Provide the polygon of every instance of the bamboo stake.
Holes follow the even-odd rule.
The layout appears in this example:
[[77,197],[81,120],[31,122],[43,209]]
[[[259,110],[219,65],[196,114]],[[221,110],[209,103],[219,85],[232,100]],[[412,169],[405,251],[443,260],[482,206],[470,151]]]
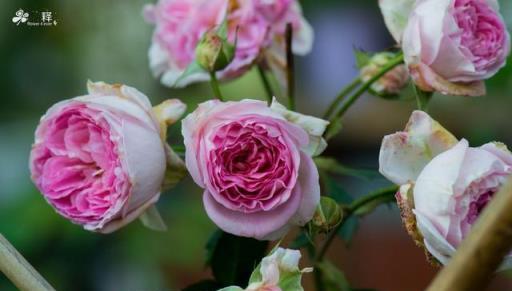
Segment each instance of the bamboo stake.
[[1,233],[0,235],[0,269],[12,282],[18,288],[23,291],[53,291],[55,290],[21,255],[5,238]]
[[509,178],[506,183],[495,196],[483,212],[466,239],[462,242],[455,254],[448,264],[443,268],[430,285],[427,291],[458,291],[483,290],[489,283],[503,259],[504,256],[508,254],[512,246],[512,178]]

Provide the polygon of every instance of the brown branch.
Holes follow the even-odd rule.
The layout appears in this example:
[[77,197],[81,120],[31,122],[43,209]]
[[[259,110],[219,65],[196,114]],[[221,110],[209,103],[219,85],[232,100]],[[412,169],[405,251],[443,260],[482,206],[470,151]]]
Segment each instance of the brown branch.
[[509,178],[507,182],[495,196],[490,203],[485,209],[466,239],[462,243],[453,257],[446,267],[443,268],[426,291],[483,290],[489,283],[503,259],[508,253],[512,246],[512,178]]

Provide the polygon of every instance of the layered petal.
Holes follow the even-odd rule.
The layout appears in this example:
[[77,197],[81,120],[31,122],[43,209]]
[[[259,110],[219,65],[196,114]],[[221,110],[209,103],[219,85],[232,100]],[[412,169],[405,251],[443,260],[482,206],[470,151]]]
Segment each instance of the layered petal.
[[457,141],[455,137],[427,114],[421,111],[414,111],[404,131],[389,135],[384,137],[379,156],[379,172],[396,184],[400,185],[415,181],[426,165],[435,157],[455,145]]

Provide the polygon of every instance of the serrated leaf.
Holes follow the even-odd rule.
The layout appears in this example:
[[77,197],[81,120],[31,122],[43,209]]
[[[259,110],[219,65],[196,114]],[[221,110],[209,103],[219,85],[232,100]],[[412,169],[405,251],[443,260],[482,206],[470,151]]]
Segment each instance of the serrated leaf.
[[372,54],[363,51],[358,49],[354,49],[354,53],[356,61],[356,67],[360,69],[369,64],[372,56]]
[[323,285],[324,291],[351,291],[350,285],[348,281],[342,271],[340,270],[334,265],[328,261],[324,261],[317,264],[316,266],[321,273],[321,278]]
[[216,280],[224,286],[229,286],[233,285],[240,286],[246,286],[253,270],[259,263],[264,256],[268,246],[268,241],[259,241],[251,238],[239,237],[224,232],[220,232],[219,237],[212,238],[209,242],[209,248],[212,249],[209,263],[212,269],[213,274]]

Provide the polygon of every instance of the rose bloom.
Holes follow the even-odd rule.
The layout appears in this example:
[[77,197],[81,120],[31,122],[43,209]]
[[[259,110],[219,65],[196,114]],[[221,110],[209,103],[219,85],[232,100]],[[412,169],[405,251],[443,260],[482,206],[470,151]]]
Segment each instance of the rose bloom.
[[264,101],[246,100],[235,102],[222,102],[215,100],[200,104],[197,109],[183,120],[182,131],[186,148],[186,165],[195,182],[204,189],[203,201],[207,214],[222,230],[235,235],[269,240],[279,238],[293,225],[303,225],[311,220],[320,199],[320,192],[318,171],[311,156],[320,153],[325,147],[325,142],[321,137],[328,123],[320,119],[303,115],[289,111],[275,101],[270,108]]
[[380,172],[391,181],[401,186],[397,198],[407,230],[420,246],[424,246],[439,263],[446,264],[478,218],[482,211],[512,172],[512,155],[504,145],[499,143],[489,143],[477,148],[469,147],[467,140],[458,141],[449,132],[423,112],[415,110],[408,124],[405,131],[386,136],[383,141],[380,154]]
[[[438,91],[444,94],[476,96],[485,95],[485,86],[483,81],[493,76],[505,65],[507,57],[510,51],[510,37],[503,19],[499,12],[499,6],[497,0],[417,0],[415,5],[411,5],[412,0],[391,2],[395,0],[381,0],[380,4],[387,23],[394,35],[401,41],[406,63],[415,82],[424,91]],[[408,21],[399,21],[406,18]]]
[[301,284],[302,274],[313,271],[312,268],[299,269],[299,261],[301,257],[300,250],[284,249],[279,247],[270,254],[263,258],[261,262],[251,275],[249,285],[245,290],[237,286],[232,286],[224,288],[218,291],[288,291],[286,290],[300,291],[304,290]]
[[[158,200],[166,168],[166,154],[159,121],[154,113],[147,97],[135,89],[124,85],[110,85],[99,82],[88,84],[88,95],[62,101],[52,106],[42,118],[35,134],[35,140],[30,157],[30,167],[32,179],[45,198],[59,214],[88,230],[106,233],[114,231],[135,219]],[[180,116],[184,110],[184,104],[177,100],[167,100],[165,113],[169,116]]]
[[[162,83],[168,86],[185,86],[190,83],[209,80],[209,75],[205,73],[198,73],[182,78],[176,83],[185,70],[194,60],[196,46],[206,32],[219,26],[228,14],[228,39],[233,43],[238,28],[237,45],[234,61],[226,68],[217,74],[220,79],[229,79],[237,77],[245,72],[265,54],[271,56],[280,55],[276,51],[284,50],[285,28],[287,23],[291,23],[294,29],[293,50],[295,54],[304,55],[311,50],[313,34],[311,27],[303,17],[299,3],[295,0],[159,0],[157,4],[146,6],[144,12],[146,20],[155,25],[153,40],[149,52],[150,66],[155,76],[160,77]],[[277,57],[269,60],[274,62],[282,58]]]

